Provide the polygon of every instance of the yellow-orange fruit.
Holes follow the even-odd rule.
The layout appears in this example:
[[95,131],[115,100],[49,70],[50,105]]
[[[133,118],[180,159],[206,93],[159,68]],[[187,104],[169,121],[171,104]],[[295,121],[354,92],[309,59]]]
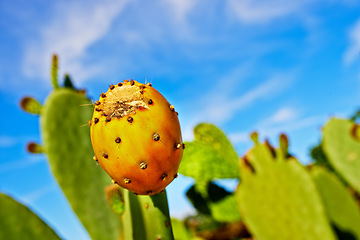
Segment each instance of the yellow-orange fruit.
[[118,185],[140,195],[152,195],[160,192],[176,178],[178,169],[183,153],[184,145],[182,141],[180,126],[177,114],[174,109],[162,95],[149,84],[145,85],[133,80],[131,81],[126,80],[116,85],[111,85],[108,91],[100,95],[100,99],[95,103],[93,116],[90,125],[91,140],[95,155],[94,158],[100,165]]

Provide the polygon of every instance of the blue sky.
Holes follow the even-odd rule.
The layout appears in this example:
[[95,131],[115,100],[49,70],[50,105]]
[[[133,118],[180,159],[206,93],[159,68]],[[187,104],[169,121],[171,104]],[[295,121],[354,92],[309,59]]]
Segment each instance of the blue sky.
[[[58,53],[60,60],[60,74],[70,73],[76,86],[87,89],[89,95],[94,99],[111,84],[131,77],[141,82],[150,81],[179,111],[184,140],[192,140],[192,127],[201,122],[210,122],[219,126],[230,137],[240,157],[251,145],[248,136],[251,131],[257,130],[263,138],[268,137],[274,144],[280,133],[285,132],[289,135],[291,151],[304,163],[310,162],[309,150],[321,137],[321,127],[330,116],[349,116],[360,107],[360,2],[353,0],[296,0],[292,1],[280,0],[221,0],[216,1],[186,0],[165,0],[143,1],[135,0],[75,1],[5,0],[0,2],[0,95],[4,112],[0,127],[0,191],[7,193],[29,206],[50,224],[65,239],[88,239],[87,235],[72,212],[50,171],[45,157],[29,155],[24,149],[29,141],[41,142],[39,131],[39,118],[23,113],[18,106],[22,96],[31,95],[43,102],[51,90],[49,78],[50,58],[52,53]],[[183,216],[192,211],[183,194],[192,183],[191,179],[180,177],[167,188],[172,216]],[[230,188],[235,185],[227,183]]]

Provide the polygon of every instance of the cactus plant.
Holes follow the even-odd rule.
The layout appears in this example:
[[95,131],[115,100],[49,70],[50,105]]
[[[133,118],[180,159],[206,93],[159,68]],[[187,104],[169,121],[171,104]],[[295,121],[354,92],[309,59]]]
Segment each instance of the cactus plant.
[[[145,192],[151,196],[137,196],[124,190],[120,189],[118,185],[109,185],[111,178],[101,168],[97,167],[98,161],[93,162],[93,153],[89,131],[93,109],[93,103],[85,96],[85,92],[76,90],[71,81],[70,77],[66,74],[63,88],[58,84],[57,73],[58,59],[54,55],[51,74],[54,90],[47,99],[43,107],[34,99],[27,97],[20,103],[24,110],[34,114],[40,114],[42,131],[43,145],[32,143],[28,144],[28,150],[33,153],[47,153],[52,170],[70,203],[74,211],[78,216],[93,239],[155,239],[173,239],[171,224],[168,207],[166,193],[160,194],[155,194],[162,190],[176,177],[178,165],[182,155],[183,147],[178,119],[173,107],[169,105],[165,98],[149,85],[145,86],[134,81],[129,83],[130,87],[134,86],[140,89],[142,96],[149,97],[143,99],[152,111],[142,114],[138,113],[142,118],[143,125],[140,119],[136,118],[138,139],[141,143],[141,127],[150,119],[155,132],[155,126],[161,126],[158,132],[153,134],[153,141],[160,143],[152,149],[146,149],[152,152],[151,164],[146,173],[154,173],[153,179],[161,170],[160,183],[153,193]],[[169,128],[159,125],[167,120],[170,124]],[[132,106],[130,110],[136,110],[137,106]],[[98,106],[100,105],[95,103],[95,112]],[[131,141],[131,137],[123,139]],[[134,156],[138,149],[134,148]],[[97,128],[98,133],[103,129]],[[123,104],[130,104],[126,100]],[[162,160],[174,160],[167,162]]]
[[[89,133],[89,127],[85,125],[91,117],[92,113],[92,105],[90,100],[85,96],[83,91],[78,91],[74,89],[62,87],[58,84],[57,75],[57,57],[53,58],[52,81],[55,90],[48,96],[42,108],[40,115],[43,145],[42,147],[48,158],[53,173],[69,201],[72,208],[86,228],[93,239],[117,239],[120,235],[120,220],[112,211],[107,203],[104,190],[107,185],[111,183],[111,179],[107,175],[102,169],[96,166],[95,162],[91,160],[93,155]],[[23,104],[25,110],[29,109],[27,104]]]
[[0,194],[0,229],[1,227],[0,235],[0,239],[45,239],[49,240],[56,239],[60,239],[60,237],[43,221],[34,213],[29,209],[12,198],[4,194]]
[[[43,144],[29,143],[28,152],[47,154],[52,171],[73,209],[93,239],[142,240],[174,240],[173,227],[176,239],[232,239],[247,238],[268,240],[273,239],[360,239],[359,183],[360,129],[353,121],[332,118],[324,128],[323,142],[311,152],[317,163],[306,167],[302,166],[288,151],[289,143],[286,135],[280,135],[280,149],[273,148],[267,141],[263,144],[259,143],[257,134],[252,134],[255,145],[240,161],[232,145],[224,133],[214,125],[206,123],[200,124],[194,128],[195,141],[183,144],[177,114],[164,97],[151,86],[128,80],[112,86],[94,104],[87,98],[84,91],[76,90],[69,76],[65,75],[64,84],[59,84],[57,77],[58,58],[54,56],[51,75],[54,89],[43,105],[28,96],[21,103],[22,108],[31,114],[40,115]],[[13,239],[59,239],[55,232],[26,207],[7,196],[0,194],[0,238]],[[185,194],[197,210],[196,214],[182,221],[170,219],[166,192],[160,193],[174,178],[178,172],[193,178],[195,182]],[[236,192],[231,192],[218,185],[218,179],[233,179],[239,182]],[[313,165],[326,166],[326,170]],[[108,185],[112,180],[118,184]],[[184,152],[183,162],[179,164]]]
[[[190,221],[197,226],[192,228],[197,234],[209,236],[219,236],[223,235],[226,240],[230,235],[225,231],[229,229],[239,229],[241,217],[235,198],[234,193],[226,190],[216,184],[216,180],[221,179],[239,179],[238,162],[237,154],[229,140],[223,132],[213,124],[205,123],[200,123],[194,129],[194,141],[185,143],[186,145],[182,162],[179,169],[179,173],[194,178],[195,184],[188,189],[186,195],[199,214]],[[211,222],[212,224],[204,224],[203,218],[208,220],[204,222]],[[238,233],[231,232],[231,236],[236,237]]]
[[186,142],[186,150],[183,157],[182,163],[179,170],[180,174],[194,178],[198,182],[203,181],[205,182],[213,180],[215,178],[239,178],[239,172],[237,168],[238,164],[238,156],[231,143],[223,132],[214,125],[206,123],[198,124],[194,129],[194,142]]
[[309,173],[293,157],[289,158],[285,158],[284,152],[280,150],[276,150],[268,144],[260,144],[254,136],[255,145],[246,155],[242,160],[241,170],[242,174],[242,180],[238,187],[237,198],[245,222],[253,236],[258,239],[276,239],[280,240],[293,239],[328,239],[326,240],[336,239],[329,223],[319,194],[313,182]]
[[233,222],[241,220],[241,216],[238,210],[234,194],[213,183],[214,182],[208,182],[206,193],[207,191],[206,197],[197,190],[196,185],[191,186],[186,194],[186,195],[195,208],[199,211],[199,213],[210,215],[217,221],[222,222]]
[[323,141],[322,145],[325,153],[333,168],[354,188],[360,193],[360,145],[359,126],[350,120],[333,118],[324,126],[323,131]]
[[[224,199],[219,199],[216,203],[213,201],[209,201],[209,186],[212,186],[211,181],[218,179],[239,179],[239,172],[237,168],[238,164],[238,159],[237,154],[231,143],[223,132],[213,124],[205,123],[200,123],[194,129],[194,141],[185,143],[187,147],[181,164],[179,170],[181,174],[194,178],[195,182],[193,191],[195,191],[201,195],[200,199],[209,203],[205,206],[211,208],[217,219],[221,221],[225,220],[225,215],[219,207]],[[235,210],[229,219],[239,219],[240,217],[236,209],[236,205],[233,196],[228,196],[226,201],[235,204],[231,208]],[[191,198],[190,201],[194,202]]]
[[360,239],[360,211],[354,198],[341,182],[336,176],[325,169],[318,167],[314,167],[311,171],[312,176],[320,193],[322,199],[324,203],[327,214],[337,234],[339,239]]

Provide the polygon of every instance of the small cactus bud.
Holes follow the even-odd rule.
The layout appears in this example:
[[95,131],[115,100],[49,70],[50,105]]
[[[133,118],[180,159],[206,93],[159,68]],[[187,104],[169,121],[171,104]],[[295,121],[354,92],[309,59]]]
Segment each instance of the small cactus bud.
[[41,114],[42,106],[38,101],[31,97],[25,97],[21,100],[20,104],[21,108],[25,111],[32,114],[39,115]]
[[31,143],[28,144],[27,147],[28,152],[36,154],[43,153],[44,151],[43,147],[36,143],[31,142]]

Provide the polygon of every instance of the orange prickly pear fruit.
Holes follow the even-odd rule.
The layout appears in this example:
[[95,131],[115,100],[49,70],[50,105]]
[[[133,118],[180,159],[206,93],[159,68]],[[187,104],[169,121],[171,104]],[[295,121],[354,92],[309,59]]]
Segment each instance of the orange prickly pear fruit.
[[152,195],[160,192],[177,177],[177,172],[183,153],[184,145],[182,139],[179,121],[177,115],[174,109],[162,95],[149,84],[145,85],[133,80],[131,81],[126,80],[115,85],[111,85],[108,91],[100,95],[100,99],[95,103],[93,116],[90,125],[91,140],[95,155],[94,158],[100,165],[118,185],[140,195]]

